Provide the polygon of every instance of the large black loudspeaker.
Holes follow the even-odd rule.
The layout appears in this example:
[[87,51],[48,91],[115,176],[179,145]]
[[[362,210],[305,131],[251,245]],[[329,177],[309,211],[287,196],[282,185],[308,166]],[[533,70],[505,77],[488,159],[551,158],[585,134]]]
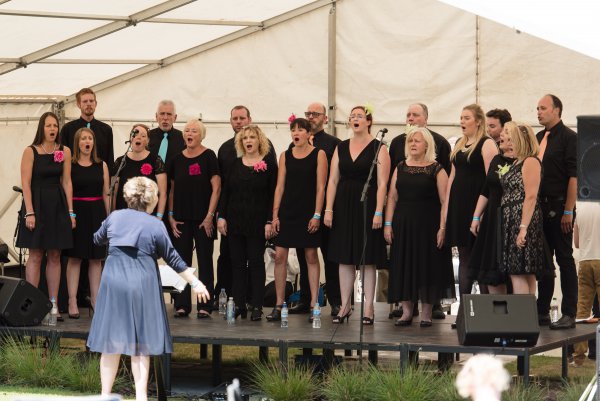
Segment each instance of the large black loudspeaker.
[[463,345],[474,346],[532,346],[536,344],[539,336],[539,329],[537,313],[536,299],[534,295],[494,295],[466,294],[462,296],[456,321],[459,343]]
[[42,320],[51,309],[52,305],[46,296],[39,290],[24,280],[10,277],[0,276],[0,323],[9,326],[33,326],[41,324]]
[[578,200],[583,200],[600,201],[600,115],[594,116],[577,116],[578,121],[577,126],[578,133],[577,144],[578,142],[577,157],[578,191]]

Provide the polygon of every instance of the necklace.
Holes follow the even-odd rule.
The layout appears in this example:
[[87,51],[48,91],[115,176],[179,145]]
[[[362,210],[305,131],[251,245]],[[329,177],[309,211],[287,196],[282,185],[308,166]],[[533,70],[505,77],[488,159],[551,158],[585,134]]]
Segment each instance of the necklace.
[[40,147],[42,147],[42,148],[46,154],[53,154],[56,148],[56,144],[53,144],[53,147],[51,152],[48,152],[42,143],[41,145],[40,143]]

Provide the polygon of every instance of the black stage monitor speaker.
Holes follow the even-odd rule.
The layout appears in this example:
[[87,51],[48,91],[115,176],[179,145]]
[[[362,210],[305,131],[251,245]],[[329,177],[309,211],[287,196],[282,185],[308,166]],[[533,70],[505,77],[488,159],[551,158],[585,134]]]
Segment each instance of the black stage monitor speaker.
[[577,122],[578,137],[577,139],[578,147],[577,152],[578,200],[600,201],[600,114],[593,116],[577,116]]
[[537,342],[540,330],[538,323],[536,300],[535,295],[496,295],[466,294],[462,296],[456,321],[458,337],[460,345],[477,346],[534,346]]
[[41,291],[22,279],[0,276],[0,324],[10,326],[33,326],[41,324],[42,320],[51,309],[52,305],[46,296]]

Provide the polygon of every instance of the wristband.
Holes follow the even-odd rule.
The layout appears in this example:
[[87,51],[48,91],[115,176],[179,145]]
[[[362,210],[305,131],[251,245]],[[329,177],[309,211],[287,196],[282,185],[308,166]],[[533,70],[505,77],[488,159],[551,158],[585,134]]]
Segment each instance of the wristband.
[[175,215],[174,214],[174,213],[171,209],[169,212],[168,210],[168,215],[171,216]]
[[325,209],[324,212],[328,213],[327,212],[333,213],[333,210],[329,209]]
[[320,220],[321,216],[320,214],[316,213],[315,213],[312,218],[318,220]]
[[374,216],[381,217],[383,216],[383,212],[376,211],[374,214]]
[[520,229],[523,228],[527,229],[528,226],[527,225],[521,224],[519,227]]
[[475,221],[480,221],[480,217],[478,216],[473,216],[472,220]]
[[163,218],[164,214],[163,216],[163,213],[157,212],[156,215],[158,218]]
[[392,226],[392,222],[390,221],[385,221],[384,224],[384,226]]
[[29,212],[31,213],[25,213],[24,217],[26,218],[30,216],[35,216],[35,213],[33,212]]
[[573,211],[571,210],[564,210],[563,214],[566,215],[572,215],[573,213]]
[[76,218],[76,214],[72,212],[70,212],[69,215],[70,217],[75,218]]
[[446,228],[445,227],[441,227],[438,229],[442,230],[446,230]]

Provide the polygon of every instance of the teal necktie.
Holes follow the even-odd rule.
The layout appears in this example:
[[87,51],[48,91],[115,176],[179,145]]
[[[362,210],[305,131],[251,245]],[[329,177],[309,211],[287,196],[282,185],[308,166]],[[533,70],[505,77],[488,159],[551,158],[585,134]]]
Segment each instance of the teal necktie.
[[166,131],[163,135],[163,139],[162,139],[158,153],[158,154],[164,162],[166,162],[166,158],[168,146],[168,134]]
[[89,130],[90,128],[90,124],[91,126],[90,122],[87,122],[86,126]]

